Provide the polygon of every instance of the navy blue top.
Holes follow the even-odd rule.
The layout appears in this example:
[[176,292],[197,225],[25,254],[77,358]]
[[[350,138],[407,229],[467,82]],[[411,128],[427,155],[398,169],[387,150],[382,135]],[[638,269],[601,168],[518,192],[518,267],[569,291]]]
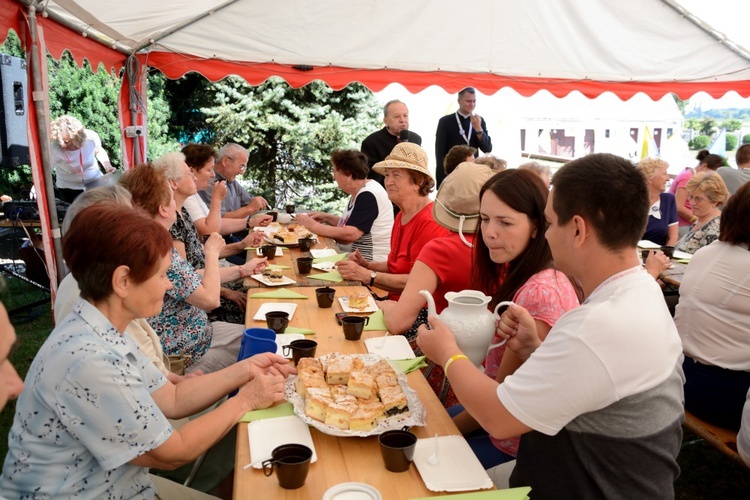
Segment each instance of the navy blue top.
[[678,218],[675,198],[673,194],[664,192],[660,194],[659,211],[662,217],[658,219],[652,215],[654,212],[653,207],[649,209],[649,214],[648,221],[645,232],[642,239],[647,240],[660,245],[666,245],[669,226],[678,222]]

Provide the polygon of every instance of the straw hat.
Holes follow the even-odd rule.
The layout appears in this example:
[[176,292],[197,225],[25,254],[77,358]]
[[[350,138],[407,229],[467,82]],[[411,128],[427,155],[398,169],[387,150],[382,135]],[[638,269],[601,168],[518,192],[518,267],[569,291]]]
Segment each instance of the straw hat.
[[377,163],[373,166],[373,170],[379,174],[384,175],[387,168],[399,168],[415,170],[424,174],[434,180],[428,169],[428,160],[426,152],[419,146],[410,142],[404,142],[397,144],[388,156],[382,161]]
[[461,162],[444,180],[437,194],[433,208],[433,217],[441,225],[454,232],[464,232],[471,233],[475,232],[479,221],[480,201],[480,191],[482,187],[495,173],[489,166],[468,162]]

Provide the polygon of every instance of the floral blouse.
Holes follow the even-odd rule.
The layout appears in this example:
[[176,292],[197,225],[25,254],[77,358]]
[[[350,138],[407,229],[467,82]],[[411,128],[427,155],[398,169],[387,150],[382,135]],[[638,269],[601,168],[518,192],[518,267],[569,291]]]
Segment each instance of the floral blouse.
[[0,480],[0,495],[9,498],[95,498],[99,499],[154,498],[156,492],[147,468],[128,464],[134,459],[166,442],[173,433],[172,427],[151,398],[151,394],[166,384],[164,377],[127,334],[120,334],[101,312],[84,299],[79,299],[70,314],[55,328],[37,354],[27,374],[26,388],[18,399],[14,421],[8,437],[8,451]]
[[173,240],[180,241],[185,244],[186,260],[196,269],[201,269],[205,268],[205,259],[204,250],[198,233],[188,212],[184,206],[178,214],[175,222],[169,230]]
[[172,248],[172,261],[167,273],[168,278],[174,287],[167,291],[164,298],[164,303],[160,314],[148,319],[149,324],[153,327],[160,339],[165,355],[176,355],[183,353],[188,356],[185,366],[190,366],[208,351],[212,338],[212,327],[205,311],[188,303],[186,299],[202,284],[202,278],[190,263],[181,257],[177,250]]
[[689,230],[676,244],[675,249],[691,254],[693,254],[699,249],[709,244],[718,239],[720,232],[720,214],[698,228],[695,222]]

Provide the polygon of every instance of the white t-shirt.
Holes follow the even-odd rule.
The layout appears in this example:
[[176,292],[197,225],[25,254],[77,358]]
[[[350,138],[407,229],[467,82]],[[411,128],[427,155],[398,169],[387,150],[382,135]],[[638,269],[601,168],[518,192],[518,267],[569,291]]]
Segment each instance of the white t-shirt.
[[[499,399],[512,415],[529,427],[548,435],[554,435],[578,416],[604,408],[629,396],[645,392],[661,384],[673,374],[682,352],[680,340],[658,284],[644,271],[638,270],[606,284],[594,292],[583,304],[560,317],[549,333],[545,341],[515,373],[498,386],[497,393]],[[648,434],[645,421],[637,432]]]
[[56,172],[56,184],[59,188],[83,190],[86,183],[102,176],[100,169],[94,153],[101,147],[101,140],[98,134],[91,130],[85,129],[86,139],[80,149],[72,151],[63,150],[55,140],[50,143],[50,159],[52,167]]
[[747,245],[732,245],[719,240],[696,251],[687,267],[680,288],[681,292],[674,319],[682,341],[684,354],[704,363],[732,370],[750,371],[750,252]]
[[359,249],[365,259],[372,262],[383,262],[387,260],[390,249],[390,242],[394,218],[392,205],[385,190],[377,181],[369,180],[349,202],[339,221],[339,226],[354,226],[365,233],[351,245],[351,250]]
[[183,206],[187,211],[192,221],[195,222],[201,219],[206,218],[209,214],[209,208],[197,193],[190,196],[184,202]]

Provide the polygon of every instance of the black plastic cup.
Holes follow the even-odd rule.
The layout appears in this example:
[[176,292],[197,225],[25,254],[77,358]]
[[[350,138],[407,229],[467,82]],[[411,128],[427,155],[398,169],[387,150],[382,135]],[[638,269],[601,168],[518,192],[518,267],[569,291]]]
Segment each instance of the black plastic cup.
[[268,328],[272,329],[276,334],[283,333],[287,327],[289,322],[289,313],[282,311],[270,311],[265,315]]
[[297,259],[297,263],[298,269],[299,274],[309,274],[312,268],[313,258],[309,257],[302,257]]
[[275,258],[276,252],[276,248],[278,248],[274,245],[263,245],[260,249],[263,256],[265,257],[269,260],[273,260]]
[[413,460],[414,452],[416,446],[417,438],[413,433],[405,430],[391,430],[381,434],[378,439],[381,453],[386,469],[392,472],[404,472],[408,470]]
[[334,300],[335,293],[335,289],[328,287],[321,288],[316,288],[316,297],[318,304],[319,308],[331,308]]
[[286,489],[297,489],[303,486],[307,477],[312,456],[312,450],[307,446],[300,444],[286,444],[278,447],[273,450],[271,459],[262,462],[264,474],[268,477],[273,474],[275,468],[280,487]]
[[673,253],[675,248],[672,246],[663,246],[662,245],[661,250],[669,259],[673,259]]
[[272,216],[272,222],[276,222],[277,221],[278,213],[277,211],[270,211],[266,214]]
[[365,325],[369,324],[369,317],[347,316],[341,319],[344,335],[347,340],[355,341],[360,339]]
[[314,241],[312,238],[302,238],[298,240],[298,242],[300,251],[304,252],[308,252],[312,246],[312,245]]
[[291,350],[292,358],[296,366],[301,358],[308,357],[314,357],[317,349],[317,342],[309,339],[299,339],[291,342],[290,344],[282,346],[282,352],[284,356],[289,356]]
[[291,215],[292,214],[294,214],[295,210],[295,205],[293,204],[287,204],[285,207],[286,212]]

